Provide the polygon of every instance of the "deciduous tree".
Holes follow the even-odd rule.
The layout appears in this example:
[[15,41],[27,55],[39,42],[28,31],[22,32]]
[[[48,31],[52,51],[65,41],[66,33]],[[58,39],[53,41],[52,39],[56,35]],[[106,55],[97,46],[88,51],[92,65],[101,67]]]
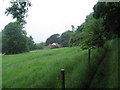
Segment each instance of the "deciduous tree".
[[23,26],[21,25],[17,22],[13,22],[9,23],[9,24],[5,26],[4,30],[2,32],[2,53],[9,54],[15,54],[24,52],[28,51],[27,41],[27,37],[25,31],[21,29],[23,29]]
[[67,31],[62,33],[62,35],[60,37],[60,44],[64,47],[68,47],[69,46],[69,42],[71,37],[73,33],[74,32],[69,30]]
[[94,7],[94,16],[96,19],[103,18],[104,19],[104,23],[106,34],[107,39],[117,38],[115,37],[120,36],[120,32],[119,31],[120,27],[119,23],[120,25],[120,2],[98,2]]
[[54,43],[60,43],[60,37],[59,36],[61,35],[57,34],[54,34],[52,35],[47,39],[45,43],[47,44],[45,45],[48,45]]
[[15,19],[16,17],[17,22],[18,22],[23,25],[26,23],[25,18],[26,17],[28,16],[27,11],[28,13],[28,9],[31,5],[31,2],[19,2],[12,0],[14,1],[9,2],[11,3],[11,6],[6,9],[5,14],[10,15],[8,14],[12,14],[13,19]]
[[37,48],[36,47],[33,39],[31,35],[29,38],[28,36],[28,42],[27,40],[28,45],[27,43],[29,50],[33,50]]

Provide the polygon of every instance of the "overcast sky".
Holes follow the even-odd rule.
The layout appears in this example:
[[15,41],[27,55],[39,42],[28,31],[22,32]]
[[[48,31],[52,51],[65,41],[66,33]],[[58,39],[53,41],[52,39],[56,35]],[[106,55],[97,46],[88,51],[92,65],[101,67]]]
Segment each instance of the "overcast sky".
[[[56,33],[60,34],[68,30],[71,30],[71,25],[74,25],[76,27],[83,23],[85,20],[86,16],[93,12],[93,7],[97,2],[99,0],[31,0],[32,4],[33,5],[29,8],[28,15],[29,15],[26,20],[27,22],[26,26],[25,24],[25,29],[28,35],[32,35],[33,38],[36,43],[45,42],[47,38],[51,36],[52,34],[56,34]],[[5,25],[6,25],[10,22],[13,22],[16,21],[12,19],[11,15],[7,16],[4,14],[5,10],[8,6],[10,6],[9,0],[0,0],[0,31],[4,29]]]

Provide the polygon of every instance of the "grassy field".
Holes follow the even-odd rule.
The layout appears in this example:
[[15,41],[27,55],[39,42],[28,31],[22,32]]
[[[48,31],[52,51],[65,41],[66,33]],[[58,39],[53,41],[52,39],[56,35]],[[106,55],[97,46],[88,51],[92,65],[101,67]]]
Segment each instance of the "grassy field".
[[119,80],[118,75],[118,67],[119,69],[118,60],[119,60],[118,57],[119,56],[118,49],[119,47],[118,42],[120,39],[114,39],[116,40],[112,40],[106,43],[105,47],[107,47],[107,51],[105,55],[105,56],[101,62],[100,66],[99,67],[93,80],[92,81],[91,86],[89,87],[93,88],[97,88],[95,87],[100,88],[115,88],[120,87],[118,83],[118,78]]
[[[82,50],[78,47],[66,48],[55,49],[49,50],[40,50],[32,51],[27,53],[12,55],[4,55],[2,56],[3,80],[3,88],[59,88],[61,87],[60,74],[61,76],[60,70],[64,68],[65,70],[65,82],[66,88],[78,88],[95,87],[93,88],[100,87],[118,87],[117,76],[118,73],[116,69],[118,68],[117,62],[113,60],[117,60],[118,59],[114,58],[116,56],[117,48],[112,48],[112,44],[116,42],[112,41],[108,42],[108,46],[106,45],[107,48],[103,48],[93,49],[91,52],[91,63],[89,66],[88,61],[88,50]],[[101,75],[101,71],[102,73],[104,75]]]

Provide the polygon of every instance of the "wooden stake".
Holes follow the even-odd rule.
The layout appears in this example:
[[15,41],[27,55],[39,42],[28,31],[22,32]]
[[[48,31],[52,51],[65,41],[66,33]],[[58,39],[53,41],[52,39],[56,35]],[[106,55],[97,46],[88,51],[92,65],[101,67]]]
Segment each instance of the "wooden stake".
[[90,57],[91,51],[92,50],[88,49],[88,62],[90,65]]
[[65,76],[64,69],[61,69],[61,83],[62,89],[65,89]]

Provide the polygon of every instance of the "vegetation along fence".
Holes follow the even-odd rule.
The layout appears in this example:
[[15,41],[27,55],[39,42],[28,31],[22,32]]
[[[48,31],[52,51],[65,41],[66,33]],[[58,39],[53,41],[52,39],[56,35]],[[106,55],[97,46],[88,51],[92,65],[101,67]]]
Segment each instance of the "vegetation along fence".
[[[65,88],[65,70],[63,69],[61,69],[61,88],[64,90]],[[90,66],[90,58],[91,54],[90,56],[91,52],[91,49],[88,49],[88,63]]]

